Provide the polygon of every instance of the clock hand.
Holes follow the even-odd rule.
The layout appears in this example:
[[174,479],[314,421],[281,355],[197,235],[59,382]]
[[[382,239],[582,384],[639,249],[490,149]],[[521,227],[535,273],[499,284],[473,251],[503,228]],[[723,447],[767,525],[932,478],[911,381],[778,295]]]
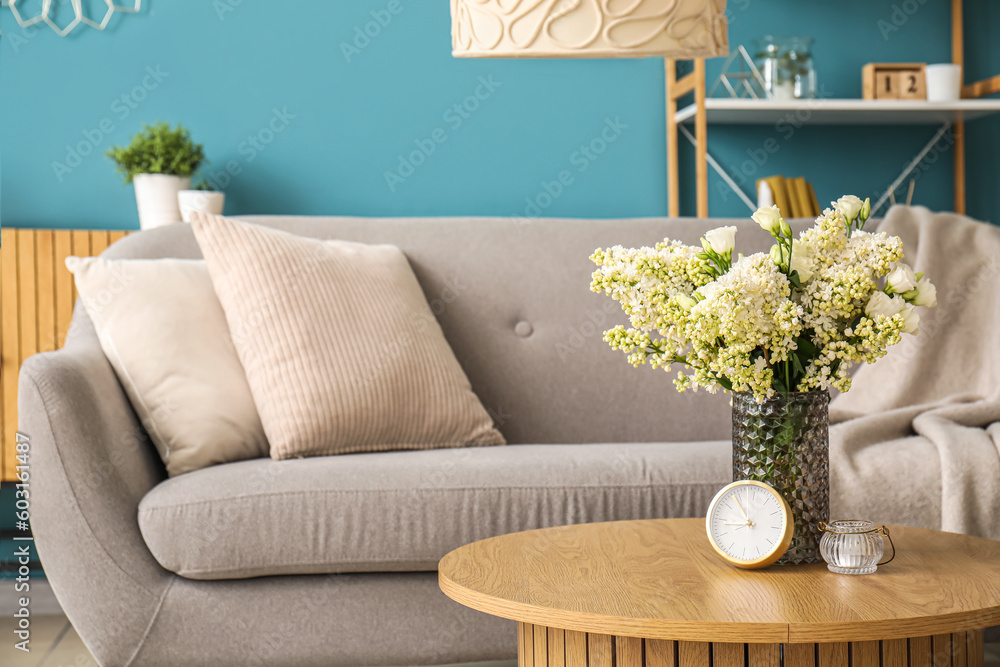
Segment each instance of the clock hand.
[[749,521],[749,518],[746,513],[739,501],[737,496],[734,494],[733,498],[740,512],[743,516],[745,520]]
[[751,521],[745,521],[743,522],[725,522],[724,525],[737,526],[746,526],[751,525]]

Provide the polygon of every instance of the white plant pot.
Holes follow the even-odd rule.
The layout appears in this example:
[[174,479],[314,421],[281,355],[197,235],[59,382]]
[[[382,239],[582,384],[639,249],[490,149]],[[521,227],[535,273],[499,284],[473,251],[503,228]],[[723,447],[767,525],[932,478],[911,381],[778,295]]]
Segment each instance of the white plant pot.
[[191,222],[191,213],[196,212],[201,212],[218,215],[222,215],[225,199],[225,194],[220,192],[197,190],[182,190],[176,195],[182,220],[186,222]]
[[190,177],[183,177],[161,174],[137,174],[134,178],[134,185],[140,225],[140,229],[148,229],[182,221],[178,203],[178,193],[190,187]]

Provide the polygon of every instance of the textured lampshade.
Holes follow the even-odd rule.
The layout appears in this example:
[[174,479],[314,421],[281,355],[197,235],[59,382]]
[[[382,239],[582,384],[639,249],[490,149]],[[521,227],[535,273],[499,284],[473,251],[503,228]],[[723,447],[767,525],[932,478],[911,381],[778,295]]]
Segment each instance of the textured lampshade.
[[728,28],[725,13],[726,0],[451,0],[453,55],[459,57],[520,58],[597,58],[657,56],[681,59],[704,58],[728,55]]

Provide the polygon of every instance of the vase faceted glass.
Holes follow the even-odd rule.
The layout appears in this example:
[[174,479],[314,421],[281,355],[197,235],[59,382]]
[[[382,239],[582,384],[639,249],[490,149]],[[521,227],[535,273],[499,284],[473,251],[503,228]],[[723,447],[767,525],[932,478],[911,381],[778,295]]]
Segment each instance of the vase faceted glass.
[[775,488],[790,505],[795,525],[791,545],[778,564],[802,564],[823,562],[820,550],[820,541],[823,535],[818,524],[829,520],[829,392],[797,392],[785,395],[777,394],[759,404],[751,392],[734,392],[733,397],[733,480],[759,480]]

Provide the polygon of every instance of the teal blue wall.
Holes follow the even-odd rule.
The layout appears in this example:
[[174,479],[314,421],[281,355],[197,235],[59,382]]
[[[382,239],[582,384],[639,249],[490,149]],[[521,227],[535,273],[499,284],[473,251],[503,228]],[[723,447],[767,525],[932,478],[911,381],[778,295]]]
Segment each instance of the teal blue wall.
[[[83,27],[61,40],[45,27],[24,33],[2,9],[0,51],[0,216],[5,226],[134,228],[137,224],[132,188],[122,185],[110,162],[99,154],[112,144],[126,142],[144,121],[182,121],[206,147],[212,172],[237,171],[226,188],[228,213],[387,215],[531,215],[525,198],[535,198],[566,169],[573,177],[543,214],[582,217],[649,216],[666,214],[662,61],[476,61],[451,58],[447,0],[401,0],[403,10],[348,62],[342,48],[389,0],[277,3],[246,0],[178,1],[147,0],[140,15],[117,16],[104,34]],[[815,55],[824,92],[833,97],[859,97],[861,64],[870,61],[944,61],[949,59],[949,3],[941,0],[870,1],[730,0],[732,44],[747,43],[762,33],[802,33],[817,36]],[[710,152],[732,171],[739,172],[751,151],[773,135],[781,146],[750,178],[773,173],[808,176],[824,201],[846,192],[868,194],[885,187],[933,132],[931,127],[832,128],[804,126],[788,137],[771,127],[710,127]],[[970,124],[969,213],[992,221],[1000,217],[1000,188],[996,187],[1000,118]],[[970,20],[967,52],[972,77],[1000,72],[1000,48],[992,38],[1000,29],[1000,2],[966,0]],[[951,162],[947,154],[919,177],[915,201],[939,209],[951,209]],[[410,176],[390,189],[384,174],[435,132],[443,141]],[[744,216],[746,209],[734,195],[726,195],[712,175],[711,214]],[[602,154],[588,158],[577,151],[601,135],[609,120],[622,124]],[[693,213],[693,156],[682,152],[683,211]],[[894,4],[914,11],[885,39],[879,20],[892,24]],[[477,93],[484,98],[465,119],[448,110]],[[292,115],[280,132],[268,136],[275,111]],[[94,151],[77,161],[66,148],[83,143]],[[148,75],[149,68],[167,74],[161,81]],[[480,86],[483,78],[500,84],[490,90]],[[248,138],[262,134],[262,142],[255,148]]]

